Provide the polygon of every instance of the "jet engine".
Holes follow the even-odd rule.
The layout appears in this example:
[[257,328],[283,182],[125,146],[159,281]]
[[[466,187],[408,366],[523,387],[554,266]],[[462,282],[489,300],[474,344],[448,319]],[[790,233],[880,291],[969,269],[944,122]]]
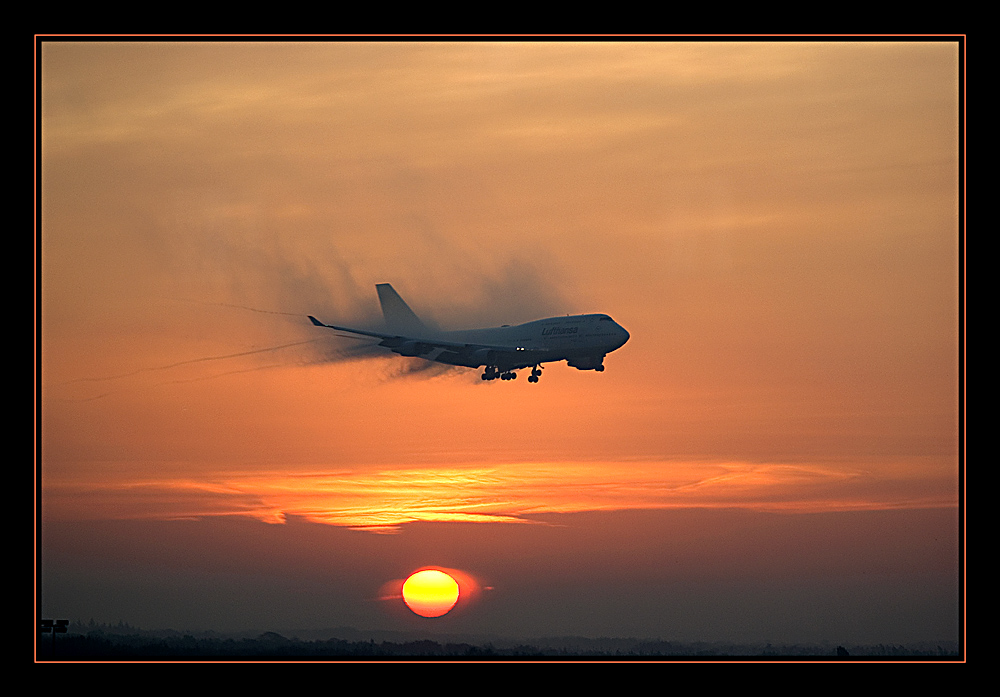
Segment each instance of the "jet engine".
[[582,370],[594,370],[598,372],[603,372],[604,368],[603,363],[604,355],[599,356],[581,357],[566,360],[569,366]]
[[495,350],[483,348],[484,349],[479,349],[473,352],[472,356],[473,362],[477,365],[495,365],[497,360],[497,353]]
[[417,357],[429,352],[432,347],[417,341],[406,341],[391,350],[403,356],[412,357]]

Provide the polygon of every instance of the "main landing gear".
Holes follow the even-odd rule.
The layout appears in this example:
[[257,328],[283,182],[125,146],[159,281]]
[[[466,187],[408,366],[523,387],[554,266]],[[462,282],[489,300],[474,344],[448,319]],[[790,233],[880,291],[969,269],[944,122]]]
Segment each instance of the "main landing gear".
[[493,380],[499,378],[503,380],[511,380],[516,379],[517,375],[515,372],[511,371],[500,372],[499,368],[495,366],[487,366],[484,372],[481,376],[481,380]]
[[[480,378],[485,381],[499,378],[503,380],[513,380],[517,378],[517,373],[512,370],[501,372],[499,368],[495,366],[487,366]],[[541,367],[536,365],[532,370],[528,380],[531,383],[537,383],[541,374]]]

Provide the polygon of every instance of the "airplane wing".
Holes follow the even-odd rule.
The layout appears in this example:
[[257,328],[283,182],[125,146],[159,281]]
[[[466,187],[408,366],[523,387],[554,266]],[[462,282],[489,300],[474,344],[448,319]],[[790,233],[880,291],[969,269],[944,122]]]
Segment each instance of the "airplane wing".
[[367,336],[384,339],[401,338],[395,335],[374,332],[326,324],[312,316],[307,316],[313,325],[326,328]]
[[[511,346],[499,346],[449,341],[436,338],[418,338],[331,325],[324,323],[312,316],[307,316],[313,325],[331,329],[380,339],[378,345],[385,347],[398,354],[410,357],[421,357],[448,364],[475,367],[486,364],[509,363],[511,359],[518,358],[520,364],[527,360],[529,351]],[[529,362],[524,365],[533,364]]]
[[451,342],[435,339],[421,339],[405,336],[344,327],[326,324],[312,316],[308,316],[311,322],[316,326],[382,339],[381,345],[391,348],[407,342],[424,344],[431,347],[450,348],[466,348],[471,345],[466,343]]

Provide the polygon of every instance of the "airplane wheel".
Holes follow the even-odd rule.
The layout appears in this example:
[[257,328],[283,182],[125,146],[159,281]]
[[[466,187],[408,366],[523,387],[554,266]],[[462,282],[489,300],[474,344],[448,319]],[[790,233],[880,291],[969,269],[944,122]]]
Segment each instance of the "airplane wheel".
[[537,383],[538,381],[538,377],[534,375],[532,375],[528,377],[529,384],[530,383]]

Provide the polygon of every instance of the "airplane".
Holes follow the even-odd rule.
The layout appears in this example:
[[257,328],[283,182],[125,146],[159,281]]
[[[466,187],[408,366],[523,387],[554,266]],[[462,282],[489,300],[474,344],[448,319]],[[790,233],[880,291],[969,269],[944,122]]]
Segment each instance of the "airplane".
[[538,383],[543,363],[565,360],[569,366],[582,370],[604,371],[603,361],[606,355],[624,345],[630,337],[629,333],[606,314],[589,314],[547,318],[513,326],[455,331],[437,331],[426,326],[387,282],[376,287],[387,330],[379,332],[326,324],[310,315],[309,320],[316,326],[379,339],[378,344],[402,356],[415,357],[450,365],[478,368],[483,366],[482,380],[514,380],[519,369],[531,368],[529,383]]

